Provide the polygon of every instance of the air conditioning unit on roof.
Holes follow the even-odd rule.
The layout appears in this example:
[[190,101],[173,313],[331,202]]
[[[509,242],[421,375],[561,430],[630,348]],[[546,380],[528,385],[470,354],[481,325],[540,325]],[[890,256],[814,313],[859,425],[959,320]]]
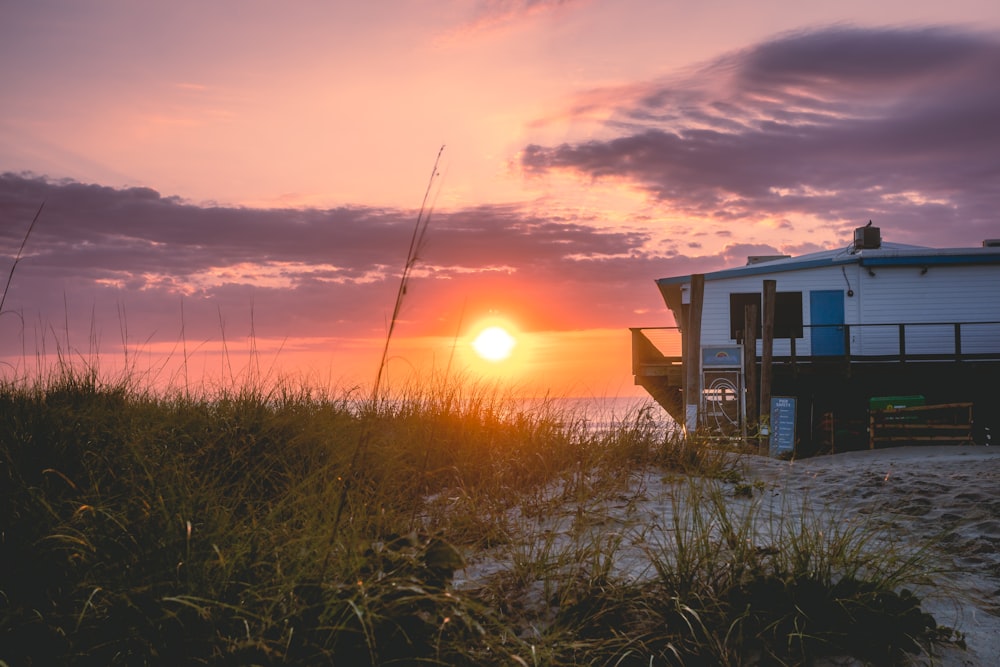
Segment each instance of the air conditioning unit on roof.
[[872,226],[871,220],[868,225],[861,227],[855,228],[854,243],[855,250],[873,249],[877,249],[881,247],[881,239],[880,228]]

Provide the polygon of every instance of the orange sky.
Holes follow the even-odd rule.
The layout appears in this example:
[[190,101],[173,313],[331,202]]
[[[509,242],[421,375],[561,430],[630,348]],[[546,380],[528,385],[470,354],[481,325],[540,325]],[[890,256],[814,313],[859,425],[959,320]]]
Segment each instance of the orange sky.
[[[408,246],[438,149],[446,144],[430,193],[433,212],[391,345],[390,378],[464,373],[516,383],[532,393],[632,395],[628,327],[673,324],[652,282],[655,278],[742,264],[747,254],[800,253],[845,245],[853,227],[875,218],[887,240],[924,245],[973,245],[1000,234],[995,176],[1000,165],[1000,97],[994,75],[1000,65],[1000,8],[994,1],[770,3],[553,0],[346,3],[245,1],[146,3],[52,1],[10,4],[0,13],[0,253],[9,268],[38,205],[46,202],[0,313],[0,357],[9,376],[34,370],[40,357],[89,358],[98,350],[107,369],[122,361],[123,348],[155,370],[159,383],[224,382],[251,368],[346,387],[373,381]],[[486,321],[505,321],[518,339],[510,360],[488,364],[470,354],[470,342]]]

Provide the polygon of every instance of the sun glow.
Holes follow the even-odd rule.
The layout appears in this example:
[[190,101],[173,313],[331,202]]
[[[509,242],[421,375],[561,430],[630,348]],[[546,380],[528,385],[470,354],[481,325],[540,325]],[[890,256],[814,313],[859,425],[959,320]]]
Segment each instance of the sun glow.
[[472,346],[477,355],[486,361],[495,362],[500,362],[510,357],[517,343],[516,339],[505,328],[498,326],[490,326],[481,331],[472,342]]

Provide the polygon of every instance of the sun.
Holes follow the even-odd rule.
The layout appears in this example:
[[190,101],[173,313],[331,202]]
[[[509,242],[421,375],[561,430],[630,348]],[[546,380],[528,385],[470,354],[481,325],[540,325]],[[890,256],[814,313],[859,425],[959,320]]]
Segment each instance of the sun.
[[472,347],[479,356],[486,361],[497,362],[507,359],[512,353],[517,343],[516,339],[505,328],[498,326],[491,326],[484,329],[472,342]]

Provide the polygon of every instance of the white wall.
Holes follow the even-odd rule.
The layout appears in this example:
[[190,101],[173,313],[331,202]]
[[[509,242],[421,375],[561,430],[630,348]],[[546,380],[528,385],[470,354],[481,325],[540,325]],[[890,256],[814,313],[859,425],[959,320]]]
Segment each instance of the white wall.
[[[886,324],[884,327],[870,326],[852,327],[851,350],[853,354],[897,354],[899,347],[898,327],[889,325],[917,323],[947,323],[940,326],[906,327],[906,350],[907,354],[948,353],[954,351],[954,322],[1000,322],[1000,266],[949,266],[931,267],[921,276],[921,267],[876,267],[872,277],[866,268],[853,264],[706,281],[702,326],[702,345],[730,345],[734,343],[729,336],[729,294],[736,292],[762,292],[764,279],[775,278],[778,292],[802,292],[803,324],[811,323],[809,292],[813,290],[844,290],[845,320],[850,325]],[[962,326],[962,352],[967,353],[1000,351],[1000,324],[988,325]],[[808,356],[810,348],[810,332],[806,327],[803,338],[796,340],[797,355]],[[774,355],[789,355],[790,347],[786,338],[774,342]],[[849,289],[854,291],[854,297],[846,296]]]
[[[763,292],[763,280],[775,278],[777,292],[802,292],[803,324],[810,323],[809,294],[810,290],[843,290],[845,294],[845,321],[850,322],[856,321],[858,310],[856,266],[847,266],[847,282],[840,267],[826,267],[784,272],[771,275],[762,275],[706,281],[702,326],[702,345],[734,344],[730,336],[729,294],[743,292]],[[809,331],[804,329],[804,337],[796,340],[796,355],[808,355],[811,342]],[[788,339],[775,339],[773,348],[775,356],[784,356],[791,353]],[[852,298],[846,297],[849,282],[856,295]],[[758,341],[758,354],[761,345]]]
[[[906,350],[907,354],[946,353],[954,350],[954,329],[950,323],[983,322],[1000,322],[1000,266],[930,266],[924,274],[920,267],[895,267],[872,267],[873,276],[865,269],[861,269],[861,321],[865,323],[945,323],[940,326],[906,327]],[[1000,350],[1000,325],[963,326],[961,330],[963,354]],[[865,327],[862,344],[864,353],[879,354],[881,349],[892,347],[891,353],[898,351],[898,327]]]

